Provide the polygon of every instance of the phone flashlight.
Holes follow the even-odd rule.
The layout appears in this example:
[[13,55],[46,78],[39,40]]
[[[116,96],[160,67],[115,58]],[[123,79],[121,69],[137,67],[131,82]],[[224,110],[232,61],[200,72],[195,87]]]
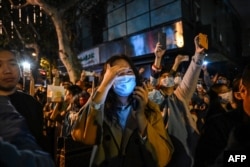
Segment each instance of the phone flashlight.
[[208,63],[209,62],[205,61],[204,60],[203,65],[207,65]]

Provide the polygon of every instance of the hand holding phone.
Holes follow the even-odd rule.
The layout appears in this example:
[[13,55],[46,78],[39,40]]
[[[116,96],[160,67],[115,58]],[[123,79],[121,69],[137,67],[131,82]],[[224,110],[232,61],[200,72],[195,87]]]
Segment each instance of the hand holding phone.
[[206,34],[200,33],[198,35],[198,45],[203,48],[207,50],[208,48],[208,39]]
[[[134,98],[132,102],[132,104],[133,110],[137,110],[139,105],[139,104],[138,100]],[[143,86],[143,83],[141,82],[136,86]]]
[[161,49],[165,50],[166,48],[166,33],[162,32],[158,32],[158,42],[160,43],[161,47]]

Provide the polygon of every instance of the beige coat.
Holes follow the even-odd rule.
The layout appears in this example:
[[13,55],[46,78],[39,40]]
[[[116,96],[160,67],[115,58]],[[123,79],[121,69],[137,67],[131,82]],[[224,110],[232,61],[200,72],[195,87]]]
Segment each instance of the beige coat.
[[93,150],[90,166],[112,166],[116,167],[123,166],[129,166],[127,167],[136,166],[136,167],[143,166],[147,166],[152,167],[156,166],[163,167],[167,165],[171,158],[173,151],[173,147],[169,137],[165,129],[160,111],[157,105],[153,102],[149,102],[147,106],[147,112],[152,113],[148,117],[148,124],[146,130],[147,134],[146,139],[142,139],[139,134],[137,130],[136,121],[130,114],[127,120],[126,127],[123,131],[119,125],[110,122],[103,117],[103,113],[102,109],[98,110],[91,106],[89,114],[93,116],[97,120],[88,122],[94,122],[98,124],[98,130],[92,133],[98,133],[97,138],[99,142],[97,141],[96,145]]

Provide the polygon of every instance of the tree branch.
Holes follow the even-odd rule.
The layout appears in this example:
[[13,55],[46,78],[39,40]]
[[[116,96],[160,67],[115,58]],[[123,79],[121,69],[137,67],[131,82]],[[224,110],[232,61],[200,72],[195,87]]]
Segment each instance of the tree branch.
[[36,30],[33,24],[31,23],[29,23],[29,25],[37,36],[38,38],[39,39],[40,39],[40,35]]
[[13,1],[11,0],[9,0],[10,3],[14,9],[17,9],[22,8],[29,5],[29,4],[26,0],[25,4],[19,5],[15,5]]
[[22,36],[16,26],[14,22],[13,25],[17,34],[17,35],[20,40],[22,44],[25,44],[24,40]]
[[6,37],[9,42],[9,40],[10,38],[5,26],[3,25],[2,24],[2,28],[4,32],[5,35],[6,33]]

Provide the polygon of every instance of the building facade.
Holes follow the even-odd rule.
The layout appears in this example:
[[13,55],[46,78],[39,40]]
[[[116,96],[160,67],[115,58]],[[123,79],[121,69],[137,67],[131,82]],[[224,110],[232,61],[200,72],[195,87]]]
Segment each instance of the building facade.
[[230,59],[235,60],[241,56],[241,43],[236,41],[241,41],[241,28],[239,19],[229,4],[221,0],[212,1],[200,0],[120,0],[107,3],[106,11],[104,16],[105,24],[102,29],[102,43],[95,45],[83,50],[78,56],[82,64],[83,69],[90,70],[99,70],[102,64],[111,56],[118,53],[124,53],[131,57],[138,66],[143,66],[148,69],[154,58],[153,51],[161,33],[165,38],[167,53],[164,58],[164,64],[172,64],[175,56],[180,53],[192,55],[194,50],[193,37],[200,32],[208,35],[209,43],[209,48],[207,51],[207,57],[208,61],[215,62],[226,61]]

